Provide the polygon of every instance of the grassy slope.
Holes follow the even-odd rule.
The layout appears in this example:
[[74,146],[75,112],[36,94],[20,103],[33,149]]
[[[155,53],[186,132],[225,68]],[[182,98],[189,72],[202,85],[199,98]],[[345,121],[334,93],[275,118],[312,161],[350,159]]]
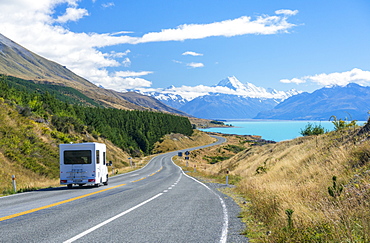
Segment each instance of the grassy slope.
[[116,168],[120,169],[127,165],[129,155],[113,145],[110,141],[99,138],[95,139],[89,134],[66,134],[58,132],[47,123],[38,123],[30,119],[19,114],[13,105],[7,104],[4,100],[0,98],[0,174],[0,194],[7,194],[12,192],[11,176],[16,175],[17,189],[19,191],[30,190],[36,188],[59,185],[59,159],[58,144],[63,143],[66,139],[75,143],[82,142],[99,142],[106,143],[108,148],[107,159],[113,161]]
[[[318,136],[303,137],[288,141],[261,146],[253,146],[228,160],[216,164],[208,169],[213,174],[219,174],[228,168],[231,174],[243,179],[237,185],[237,191],[247,199],[248,203],[243,205],[245,211],[243,215],[248,225],[247,235],[258,242],[370,242],[370,226],[370,147],[369,134],[358,135],[359,128],[352,128],[339,132],[333,132]],[[334,197],[329,195],[328,187],[333,187],[333,176],[337,177],[337,188],[343,187],[343,191]],[[288,219],[287,210],[293,210],[290,223]]]
[[[130,155],[124,152],[119,148],[115,146],[108,140],[100,138],[94,138],[90,133],[80,134],[74,133],[70,134],[66,134],[56,131],[49,123],[39,123],[32,120],[32,117],[25,117],[19,114],[15,105],[9,103],[0,98],[0,186],[0,195],[8,194],[13,192],[11,175],[16,175],[17,188],[18,192],[39,188],[59,185],[59,157],[58,144],[70,141],[75,143],[84,142],[99,142],[107,144],[107,160],[113,162],[114,168],[114,172],[121,173],[136,169],[129,166],[129,159]],[[187,137],[182,135],[176,134],[169,135],[164,138],[163,142],[156,145],[156,152],[163,152],[211,143],[213,139],[204,133],[196,132],[192,137]],[[134,158],[133,161],[136,165],[144,165],[150,158]]]

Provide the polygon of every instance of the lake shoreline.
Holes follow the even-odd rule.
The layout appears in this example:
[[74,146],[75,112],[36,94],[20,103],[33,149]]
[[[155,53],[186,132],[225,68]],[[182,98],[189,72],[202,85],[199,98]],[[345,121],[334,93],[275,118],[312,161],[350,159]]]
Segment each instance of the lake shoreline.
[[[335,129],[334,124],[330,121],[297,120],[266,120],[246,119],[240,120],[231,119],[222,121],[229,126],[217,127],[204,128],[198,129],[205,132],[213,132],[225,134],[246,135],[257,136],[261,136],[265,140],[269,140],[278,142],[283,141],[290,140],[302,136],[300,133],[308,124],[319,125],[323,126],[326,131],[332,131]],[[357,125],[361,126],[367,121],[357,121]]]

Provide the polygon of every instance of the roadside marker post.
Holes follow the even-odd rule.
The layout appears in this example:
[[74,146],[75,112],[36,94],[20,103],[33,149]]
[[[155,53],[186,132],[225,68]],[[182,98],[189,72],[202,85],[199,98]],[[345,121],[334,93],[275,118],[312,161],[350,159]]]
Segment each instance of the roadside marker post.
[[16,180],[15,175],[12,175],[12,183],[15,194],[17,192],[16,187]]
[[226,174],[226,184],[228,187],[229,182],[228,184],[229,178],[228,177],[229,171],[227,169]]

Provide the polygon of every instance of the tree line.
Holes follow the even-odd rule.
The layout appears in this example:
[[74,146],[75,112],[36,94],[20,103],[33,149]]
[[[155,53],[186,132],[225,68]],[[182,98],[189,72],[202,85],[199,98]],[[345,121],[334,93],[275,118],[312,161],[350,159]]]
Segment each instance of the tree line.
[[[192,126],[188,118],[164,113],[148,111],[133,111],[121,110],[113,108],[104,108],[96,102],[73,88],[61,87],[54,85],[49,85],[39,84],[13,77],[3,76],[0,79],[0,97],[6,101],[15,105],[20,113],[25,116],[35,116],[42,122],[50,122],[59,132],[68,133],[74,132],[81,133],[89,133],[98,136],[104,137],[112,141],[115,145],[128,152],[134,156],[142,153],[149,154],[153,147],[155,142],[159,141],[165,134],[174,133],[180,133],[189,136],[193,133]],[[63,92],[59,91],[63,88]]]

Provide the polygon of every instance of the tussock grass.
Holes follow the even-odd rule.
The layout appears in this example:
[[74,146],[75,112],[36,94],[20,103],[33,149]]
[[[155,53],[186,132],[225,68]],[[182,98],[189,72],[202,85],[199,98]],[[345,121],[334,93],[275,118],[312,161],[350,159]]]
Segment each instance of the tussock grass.
[[[358,130],[352,128],[317,136],[303,137],[288,141],[251,148],[236,155],[230,159],[214,165],[210,169],[213,174],[221,173],[225,167],[229,169],[231,174],[240,176],[242,180],[237,184],[237,191],[245,197],[249,203],[244,207],[249,217],[254,218],[248,222],[256,225],[250,229],[258,229],[259,233],[246,230],[248,235],[252,236],[256,242],[370,242],[370,167],[369,163],[370,153],[370,142],[367,135],[357,136]],[[338,178],[336,184],[344,187],[343,192],[334,198],[328,192],[328,187],[333,186],[333,175]],[[288,211],[290,212],[291,224],[289,222]]]

